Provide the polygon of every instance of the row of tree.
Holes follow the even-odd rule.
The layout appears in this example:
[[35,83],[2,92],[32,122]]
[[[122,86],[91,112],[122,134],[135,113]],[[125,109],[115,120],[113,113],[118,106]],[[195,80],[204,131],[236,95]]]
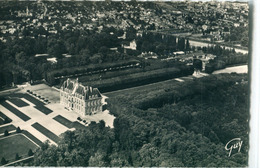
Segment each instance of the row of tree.
[[[8,163],[8,160],[5,159],[5,157],[2,157],[1,161],[1,165],[4,165]],[[33,152],[31,149],[29,149],[27,155],[30,156],[28,157],[33,156],[34,153]],[[21,155],[20,157],[18,153],[16,153],[15,157],[15,161],[16,161],[21,159]]]
[[182,38],[181,37],[177,38],[175,36],[169,35],[165,35],[157,33],[147,32],[146,32],[142,34],[142,36],[137,38],[137,50],[141,52],[154,52],[160,55],[167,55],[170,53],[177,51],[187,51],[191,50],[190,44],[188,39]]
[[227,49],[218,45],[214,46],[206,47],[201,48],[203,52],[213,54],[217,56],[214,60],[210,60],[210,61],[207,65],[206,63],[205,72],[210,73],[211,73],[216,70],[225,68],[226,66],[240,64],[247,64],[249,59],[248,54],[236,53],[234,48],[232,49]]

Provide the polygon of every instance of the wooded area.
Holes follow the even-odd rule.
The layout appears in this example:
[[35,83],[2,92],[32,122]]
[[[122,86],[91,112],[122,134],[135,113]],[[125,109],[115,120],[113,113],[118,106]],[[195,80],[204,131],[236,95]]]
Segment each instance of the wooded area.
[[[248,84],[246,75],[233,74],[228,74],[214,75],[194,80],[189,83],[165,87],[171,91],[167,93],[163,93],[158,97],[155,91],[148,95],[139,90],[129,94],[120,95],[109,99],[108,108],[112,114],[116,116],[113,129],[106,127],[103,121],[97,124],[93,122],[87,127],[81,130],[77,130],[73,132],[69,131],[63,134],[58,147],[50,146],[46,144],[35,154],[34,162],[29,165],[40,166],[150,166],[202,166],[213,167],[226,166],[243,167],[247,165],[248,153],[248,120],[249,116],[248,107]],[[240,137],[243,141],[243,146],[240,153],[233,152],[230,158],[227,151],[225,151],[225,144],[234,137]],[[148,104],[148,108],[142,109],[135,107],[135,104]],[[164,97],[170,96],[174,97],[179,100],[171,99],[167,102],[163,101]],[[153,106],[155,101],[160,102],[160,105]]]

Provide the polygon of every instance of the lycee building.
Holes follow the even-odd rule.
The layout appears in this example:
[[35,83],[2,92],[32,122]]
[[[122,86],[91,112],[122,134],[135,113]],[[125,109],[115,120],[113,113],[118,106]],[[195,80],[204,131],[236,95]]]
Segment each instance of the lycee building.
[[74,111],[82,115],[83,116],[95,114],[99,112],[102,112],[102,104],[101,99],[102,101],[102,96],[98,89],[97,88],[93,88],[89,86],[83,86],[80,82],[79,84],[78,79],[74,80],[72,80],[68,78],[62,85],[60,91],[60,103],[65,106],[68,110]]

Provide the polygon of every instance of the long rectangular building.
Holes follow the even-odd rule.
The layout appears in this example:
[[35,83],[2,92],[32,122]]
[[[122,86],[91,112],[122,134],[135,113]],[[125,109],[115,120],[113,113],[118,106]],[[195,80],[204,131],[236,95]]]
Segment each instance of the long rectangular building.
[[79,84],[78,79],[74,80],[72,80],[68,78],[62,85],[60,91],[60,103],[65,106],[68,110],[74,111],[82,115],[83,116],[95,114],[99,112],[102,112],[102,96],[98,89],[97,88],[93,88],[89,86],[83,86],[80,82]]

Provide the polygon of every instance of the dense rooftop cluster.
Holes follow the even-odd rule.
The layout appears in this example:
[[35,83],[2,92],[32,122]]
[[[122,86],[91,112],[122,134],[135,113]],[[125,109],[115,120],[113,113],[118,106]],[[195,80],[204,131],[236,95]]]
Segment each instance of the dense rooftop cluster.
[[213,2],[201,3],[203,2],[116,2],[79,2],[75,3],[71,2],[46,2],[39,1],[35,2],[1,2],[0,9],[1,13],[0,28],[2,41],[5,37],[15,35],[22,36],[23,33],[44,35],[49,34],[56,34],[63,30],[90,30],[101,31],[104,26],[124,30],[130,27],[132,27],[138,31],[173,29],[196,33],[206,32],[212,34],[227,32],[234,27],[244,27],[248,26],[248,17],[249,7],[247,3]]

